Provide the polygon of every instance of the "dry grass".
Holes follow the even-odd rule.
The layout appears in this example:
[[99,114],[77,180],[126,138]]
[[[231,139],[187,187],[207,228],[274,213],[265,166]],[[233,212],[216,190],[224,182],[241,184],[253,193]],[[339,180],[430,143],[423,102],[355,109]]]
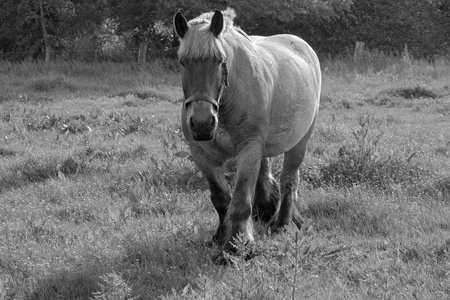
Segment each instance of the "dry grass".
[[[179,100],[182,96],[177,74],[163,69],[161,61],[142,69],[131,65],[62,63],[50,65],[1,63],[0,79],[0,172],[0,299],[350,299],[446,299],[450,297],[450,136],[449,132],[450,70],[448,62],[430,63],[392,60],[387,65],[352,65],[345,61],[325,61],[323,93],[320,116],[310,144],[300,183],[301,211],[311,224],[300,233],[289,227],[287,234],[266,236],[261,224],[256,224],[255,258],[245,261],[245,254],[232,258],[236,263],[227,267],[216,266],[210,261],[215,249],[205,246],[218,222],[204,181],[189,158],[189,150],[179,131]],[[279,174],[282,158],[275,158],[274,169]]]

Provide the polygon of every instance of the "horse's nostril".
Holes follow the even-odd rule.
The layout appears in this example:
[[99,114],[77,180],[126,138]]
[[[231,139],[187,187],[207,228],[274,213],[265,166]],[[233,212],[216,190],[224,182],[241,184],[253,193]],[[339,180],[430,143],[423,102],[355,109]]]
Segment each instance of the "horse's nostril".
[[215,125],[215,120],[214,116],[212,117],[211,118],[211,122],[210,123],[211,127],[214,127]]
[[194,129],[195,128],[195,124],[192,117],[191,116],[190,121],[189,119],[191,129]]

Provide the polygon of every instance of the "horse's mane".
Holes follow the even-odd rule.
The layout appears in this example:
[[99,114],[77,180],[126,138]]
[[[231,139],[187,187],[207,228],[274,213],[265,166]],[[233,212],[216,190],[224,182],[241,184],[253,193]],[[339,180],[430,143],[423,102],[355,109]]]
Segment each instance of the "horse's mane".
[[209,30],[212,17],[215,12],[210,12],[204,13],[188,22],[189,29],[183,38],[181,39],[178,54],[180,59],[206,59],[211,58],[226,59],[226,53],[223,46],[224,36],[229,34],[238,33],[243,35],[248,38],[242,30],[234,25],[234,19],[236,16],[234,9],[228,8],[222,12],[224,19],[224,26],[221,34],[217,37]]
[[[208,12],[204,13],[188,22],[189,25],[206,24],[210,24],[212,18],[214,14],[213,10],[212,12]],[[222,12],[224,19],[224,29],[225,31],[227,27],[235,25],[234,24],[234,18],[236,17],[236,13],[234,9],[230,8],[225,9],[227,10],[222,11]]]

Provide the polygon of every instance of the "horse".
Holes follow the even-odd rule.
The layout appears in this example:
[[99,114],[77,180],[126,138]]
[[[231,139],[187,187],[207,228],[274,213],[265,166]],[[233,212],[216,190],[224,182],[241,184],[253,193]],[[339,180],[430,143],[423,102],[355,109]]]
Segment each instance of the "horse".
[[[234,239],[239,237],[249,243],[254,242],[253,219],[261,220],[271,232],[279,232],[292,222],[300,229],[303,221],[296,206],[299,172],[318,112],[321,87],[321,71],[318,57],[312,48],[302,39],[294,35],[284,34],[269,36],[250,36],[234,24],[235,11],[229,7],[225,10],[204,13],[188,22],[179,10],[173,18],[174,30],[179,40],[178,56],[181,67],[181,83],[184,96],[181,112],[181,123],[182,131],[190,147],[192,157],[196,165],[208,182],[211,200],[220,220],[213,238],[222,253],[236,251]],[[283,166],[279,187],[272,173],[270,157],[284,154]],[[226,163],[232,159],[236,161],[236,177],[233,189],[225,178]]]

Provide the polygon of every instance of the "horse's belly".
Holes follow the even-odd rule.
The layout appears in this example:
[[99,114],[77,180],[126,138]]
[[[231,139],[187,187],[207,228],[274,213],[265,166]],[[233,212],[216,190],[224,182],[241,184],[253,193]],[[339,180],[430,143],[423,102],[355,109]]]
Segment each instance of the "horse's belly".
[[270,157],[282,154],[288,151],[301,141],[301,139],[305,136],[312,124],[313,120],[313,114],[311,117],[299,118],[288,126],[278,126],[275,128],[271,128],[269,136],[267,138],[265,146],[263,150],[263,157]]
[[296,145],[301,139],[298,134],[293,133],[285,136],[290,137],[292,138],[288,138],[284,139],[278,138],[267,140],[265,147],[263,151],[263,157],[271,157],[279,155],[284,153],[288,151]]

